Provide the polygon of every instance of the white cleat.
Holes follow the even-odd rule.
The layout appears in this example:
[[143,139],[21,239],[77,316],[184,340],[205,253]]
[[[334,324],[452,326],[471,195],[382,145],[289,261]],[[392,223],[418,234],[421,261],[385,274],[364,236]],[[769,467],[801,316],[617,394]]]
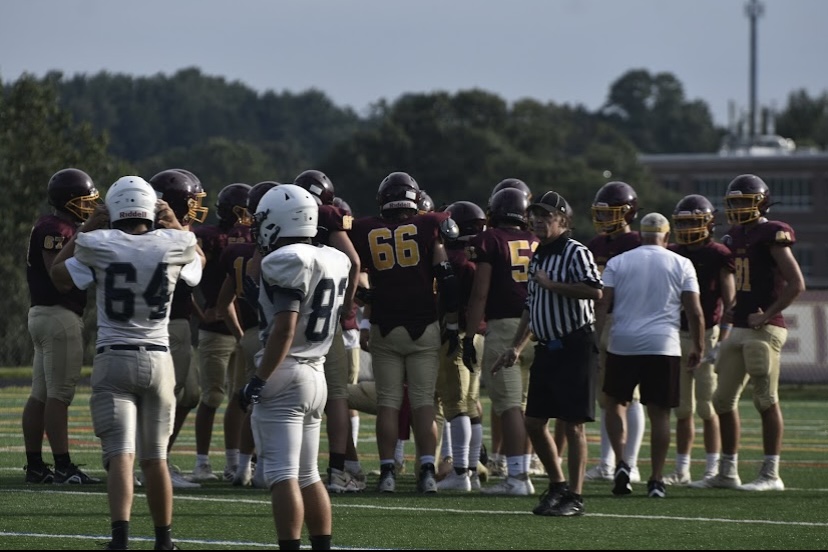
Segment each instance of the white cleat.
[[664,478],[663,483],[666,485],[685,486],[691,484],[691,478],[689,472],[674,472]]
[[216,476],[213,472],[210,464],[202,464],[200,465],[196,465],[190,477],[190,480],[195,482],[216,481],[218,480],[218,476]]
[[526,473],[516,476],[508,476],[502,481],[495,485],[481,489],[482,494],[499,495],[524,496],[529,496],[534,494],[534,486]]
[[471,480],[468,472],[464,472],[462,475],[452,471],[436,484],[439,491],[455,491],[470,492],[472,488]]
[[342,471],[337,469],[329,468],[327,488],[330,493],[352,493],[362,491],[359,485],[347,471]]
[[202,486],[200,484],[188,480],[180,473],[171,466],[169,468],[169,473],[171,484],[174,489],[186,489],[199,488]]
[[639,483],[641,482],[641,478],[639,469],[636,465],[630,469],[630,475],[629,477],[630,483]]
[[479,474],[476,472],[471,472],[469,476],[470,483],[470,487],[472,491],[481,491],[482,487]]
[[246,467],[239,467],[234,474],[232,481],[232,485],[235,486],[247,487],[252,485],[253,473],[252,465],[249,462]]
[[729,476],[725,476],[720,473],[712,477],[707,477],[701,480],[689,483],[688,487],[693,488],[712,488],[739,489],[741,486],[741,481],[738,475]]
[[757,479],[740,487],[744,491],[783,491],[785,488],[781,478],[777,477],[769,477],[765,475],[760,475]]
[[584,477],[586,481],[614,481],[614,468],[603,464],[600,464],[587,470]]

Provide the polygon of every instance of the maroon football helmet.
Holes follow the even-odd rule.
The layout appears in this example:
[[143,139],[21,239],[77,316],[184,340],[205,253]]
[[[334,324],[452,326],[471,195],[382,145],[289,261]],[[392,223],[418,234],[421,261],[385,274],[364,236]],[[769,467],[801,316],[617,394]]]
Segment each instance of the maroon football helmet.
[[194,201],[191,205],[189,215],[192,223],[198,222],[203,223],[206,219],[209,211],[208,207],[203,206],[203,201],[206,196],[207,195],[199,178],[192,172],[186,169],[178,168],[173,169],[174,170],[186,174],[195,184],[194,191],[195,189]]
[[531,203],[532,197],[532,192],[525,182],[516,178],[506,178],[497,184],[493,189],[490,197],[492,197],[499,191],[506,188],[514,188],[523,191]]
[[495,193],[490,200],[489,210],[488,214],[490,223],[495,227],[500,223],[513,224],[517,224],[524,228],[527,226],[527,220],[526,211],[530,203],[526,194],[520,189],[507,187]]
[[638,201],[636,192],[629,184],[619,181],[612,181],[603,185],[597,192],[592,205],[592,220],[597,231],[607,235],[616,233],[621,231],[635,219],[638,211]]
[[335,196],[334,187],[330,179],[323,172],[316,170],[305,170],[295,178],[294,183],[310,192],[316,198],[320,205],[331,205]]
[[736,177],[729,184],[724,199],[726,219],[729,224],[746,224],[757,220],[768,212],[770,205],[770,190],[766,183],[758,176],[750,174],[744,174]]
[[219,192],[216,205],[218,220],[224,223],[229,223],[233,224],[238,223],[248,226],[252,226],[252,220],[247,211],[247,205],[249,193],[251,189],[250,185],[243,183],[234,183],[226,186]]
[[90,176],[82,170],[71,168],[66,168],[57,172],[50,178],[47,189],[48,202],[58,211],[68,214],[77,222],[86,221],[94,211],[100,196]]
[[181,224],[185,226],[198,219],[196,209],[200,204],[199,191],[199,187],[186,173],[173,169],[169,169],[160,172],[150,178],[149,182],[160,198],[167,202]]
[[389,211],[400,209],[411,209],[417,211],[421,192],[418,184],[408,173],[402,172],[391,172],[380,184],[376,198],[380,210],[383,214]]
[[711,237],[715,224],[714,217],[715,209],[711,202],[703,195],[694,194],[683,197],[677,204],[672,215],[676,243],[688,245],[703,242]]
[[420,190],[420,196],[418,202],[418,210],[419,214],[422,214],[432,212],[436,209],[432,199],[425,190]]
[[486,216],[483,210],[475,203],[468,201],[457,201],[447,206],[446,211],[450,213],[451,218],[457,223],[460,231],[460,237],[467,236],[473,236],[479,233],[485,229],[486,221]]

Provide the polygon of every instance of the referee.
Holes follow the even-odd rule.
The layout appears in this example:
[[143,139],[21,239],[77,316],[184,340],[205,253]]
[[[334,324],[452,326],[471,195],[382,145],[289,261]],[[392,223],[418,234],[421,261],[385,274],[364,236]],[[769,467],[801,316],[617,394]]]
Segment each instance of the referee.
[[[582,492],[587,453],[584,422],[594,421],[594,379],[597,373],[597,352],[594,339],[594,301],[601,298],[603,285],[597,266],[589,249],[571,237],[572,208],[560,194],[550,191],[528,207],[533,230],[541,242],[531,261],[527,301],[510,349],[504,351],[492,371],[512,364],[528,341],[531,332],[537,339],[534,361],[530,369],[530,378],[525,415],[525,425],[533,446],[549,475],[549,487],[533,511],[536,515],[559,516],[581,515],[584,511]],[[546,426],[551,417],[564,423],[569,447],[568,469],[569,485],[563,476],[557,448]]]

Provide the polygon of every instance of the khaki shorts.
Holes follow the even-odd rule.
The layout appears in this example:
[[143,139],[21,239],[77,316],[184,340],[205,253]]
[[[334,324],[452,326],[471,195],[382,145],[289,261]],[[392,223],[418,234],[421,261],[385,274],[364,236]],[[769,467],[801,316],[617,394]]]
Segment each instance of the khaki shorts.
[[439,362],[440,338],[439,324],[433,321],[417,340],[413,340],[407,330],[401,326],[394,328],[384,338],[377,325],[371,325],[370,343],[378,406],[400,409],[403,401],[403,384],[408,383],[408,392],[412,410],[428,406],[433,406]]
[[47,398],[57,399],[69,405],[73,400],[77,383],[80,378],[83,359],[83,320],[72,311],[61,306],[32,306],[28,313],[28,327],[34,346],[34,352],[31,397],[45,404]]
[[482,358],[481,378],[492,402],[492,407],[497,415],[515,407],[525,409],[529,378],[529,371],[535,355],[535,347],[530,343],[526,345],[514,365],[500,369],[493,377],[490,370],[502,352],[511,347],[515,334],[520,322],[519,318],[492,320],[488,321]]

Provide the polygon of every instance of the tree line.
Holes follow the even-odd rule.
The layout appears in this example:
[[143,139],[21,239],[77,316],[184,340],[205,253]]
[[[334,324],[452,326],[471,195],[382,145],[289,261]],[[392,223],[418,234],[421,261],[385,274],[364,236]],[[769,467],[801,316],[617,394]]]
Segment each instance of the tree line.
[[[221,187],[234,182],[289,181],[303,170],[314,167],[329,174],[339,195],[348,201],[357,216],[375,214],[375,192],[382,178],[395,169],[409,172],[439,205],[462,199],[485,205],[494,184],[507,177],[522,178],[537,194],[553,189],[562,193],[576,210],[575,237],[586,240],[593,234],[588,210],[597,188],[609,180],[626,180],[638,190],[642,210],[670,213],[678,198],[655,185],[647,170],[636,161],[639,153],[715,152],[727,130],[716,126],[704,101],[686,99],[682,85],[672,74],[630,70],[610,85],[605,104],[598,110],[527,99],[512,103],[482,89],[404,95],[392,101],[380,99],[364,116],[336,105],[321,91],[259,93],[240,83],[202,74],[198,68],[185,68],[170,76],[136,77],[105,72],[67,77],[57,71],[40,78],[24,75],[14,82],[0,83],[0,186],[12,200],[0,205],[0,302],[7,316],[0,318],[0,365],[24,365],[31,362],[31,344],[27,329],[28,292],[25,279],[25,258],[31,224],[46,211],[46,185],[53,172],[72,165],[90,173],[103,195],[109,184],[122,174],[138,174],[148,178],[165,168],[188,168],[200,177],[208,194],[205,204],[211,207]],[[789,105],[778,117],[777,130],[799,142],[824,147],[828,141],[827,94],[813,99],[800,90],[791,94]],[[87,325],[94,329],[93,311]]]

